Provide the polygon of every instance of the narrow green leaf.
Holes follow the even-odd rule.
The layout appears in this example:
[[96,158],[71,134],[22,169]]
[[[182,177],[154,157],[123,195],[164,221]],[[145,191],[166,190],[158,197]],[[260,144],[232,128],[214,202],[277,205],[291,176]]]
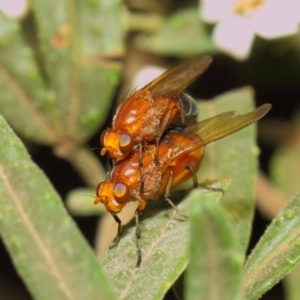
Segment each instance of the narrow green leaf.
[[186,56],[199,55],[205,53],[211,53],[217,51],[204,25],[201,21],[196,7],[191,7],[189,8],[180,10],[169,17],[158,31],[149,36],[141,35],[137,37],[136,44],[142,49],[156,53],[165,55]]
[[[104,1],[55,1],[47,2],[39,0],[33,0],[32,5],[39,45],[34,45],[39,56],[39,62],[23,38],[19,22],[11,20],[0,13],[0,82],[1,92],[0,111],[17,131],[34,141],[50,145],[68,140],[84,142],[105,122],[115,88],[118,83],[121,68],[121,64],[108,59],[121,56],[123,49],[122,28],[120,24],[121,2],[116,0],[105,4]],[[41,70],[40,66],[45,70],[42,77]],[[115,26],[106,26],[113,23]]]
[[[234,227],[242,252],[246,251],[250,236],[255,203],[254,202],[255,182],[257,175],[258,166],[257,159],[259,152],[255,141],[256,133],[256,125],[254,124],[228,137],[207,146],[202,165],[197,174],[200,180],[213,179],[228,176],[232,177],[232,182],[224,196],[221,202],[226,208],[234,225]],[[212,101],[199,103],[199,119],[204,119],[226,111],[236,111],[237,114],[243,114],[254,110],[254,95],[253,90],[249,87],[244,87],[226,93],[217,97]]]
[[83,140],[90,136],[106,119],[108,109],[111,104],[111,99],[117,83],[120,72],[120,65],[101,59],[101,55],[108,57],[120,56],[123,52],[123,34],[120,22],[121,2],[117,0],[107,1],[63,1],[56,0],[48,2],[40,0],[33,0],[32,5],[37,23],[40,45],[43,55],[43,60],[53,94],[54,101],[57,108],[60,125],[62,129],[78,140]]
[[190,246],[191,257],[186,276],[186,299],[199,299],[200,294],[202,299],[218,300],[220,299],[225,300],[242,299],[242,268],[244,256],[239,252],[232,225],[224,208],[216,203],[212,193],[208,193],[204,198],[198,190],[194,190],[190,195],[189,212],[191,228],[191,248]]
[[[86,56],[94,57],[95,56],[101,55],[105,57],[119,57],[125,54],[124,45],[124,35],[121,14],[123,11],[123,5],[122,1],[118,0],[104,1],[106,0],[91,0],[87,1],[83,0],[79,0],[74,3],[76,9],[78,20],[78,28],[80,39],[80,51]],[[44,3],[41,0],[40,3]]]
[[10,254],[18,272],[24,281],[34,298],[43,300],[52,299],[115,299],[109,283],[104,274],[94,254],[65,210],[60,199],[49,182],[32,161],[19,139],[15,136],[1,116],[0,121],[0,143],[5,146],[0,148],[0,230],[2,238]]
[[[123,232],[124,236],[117,247],[108,251],[103,263],[104,268],[113,281],[118,293],[119,299],[134,299],[138,296],[141,299],[162,299],[164,295],[174,282],[180,275],[186,267],[189,259],[188,251],[189,237],[189,230],[188,221],[182,220],[169,204],[160,200],[160,203],[150,201],[142,219],[142,248],[143,260],[140,269],[135,268],[137,258],[137,254],[135,238],[135,227],[133,222],[123,228]],[[208,196],[212,201],[217,202],[221,195],[221,192],[213,192],[200,189],[199,194],[199,201]],[[188,196],[185,200],[181,201],[177,208],[187,212],[190,197]],[[226,188],[228,183],[228,179],[216,183],[216,187]]]
[[300,193],[299,193],[291,199],[283,210],[278,214],[256,246],[246,263],[244,271],[244,294],[247,299],[257,299],[288,274],[291,270],[300,260]]
[[85,188],[78,188],[69,192],[66,198],[66,206],[68,210],[72,215],[77,216],[84,216],[99,215],[104,212],[106,211],[104,206],[102,205],[94,205],[92,199],[95,198],[95,189]]
[[53,106],[50,93],[48,93],[36,63],[35,63],[33,54],[30,48],[26,46],[22,37],[19,23],[8,18],[0,11],[0,86],[1,90],[0,103],[0,111],[14,127],[19,132],[28,137],[40,143],[50,144],[54,142],[56,134],[50,123],[47,120],[53,110]]

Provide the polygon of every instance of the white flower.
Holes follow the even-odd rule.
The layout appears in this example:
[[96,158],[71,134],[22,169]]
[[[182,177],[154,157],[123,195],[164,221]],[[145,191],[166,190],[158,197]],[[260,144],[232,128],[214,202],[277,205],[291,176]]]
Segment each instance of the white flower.
[[252,43],[256,34],[264,38],[269,39],[291,35],[298,32],[298,26],[300,22],[300,0],[202,0],[200,7],[200,14],[204,21],[209,22],[218,22],[215,27],[213,33],[213,37],[217,45],[224,50],[229,52],[238,58],[243,59],[249,55]]
[[28,0],[0,0],[0,10],[2,10],[4,14],[5,14],[9,17],[16,19],[22,18],[27,12],[28,10]]

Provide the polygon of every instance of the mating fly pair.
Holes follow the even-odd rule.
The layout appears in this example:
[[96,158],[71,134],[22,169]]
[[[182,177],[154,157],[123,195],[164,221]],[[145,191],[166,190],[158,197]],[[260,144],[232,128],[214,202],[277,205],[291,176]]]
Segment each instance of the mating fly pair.
[[143,88],[124,100],[119,106],[113,119],[112,128],[104,131],[101,136],[102,149],[101,155],[107,153],[116,160],[108,180],[102,182],[97,186],[95,204],[101,202],[112,215],[118,224],[118,231],[114,246],[118,243],[121,231],[121,221],[117,215],[129,201],[138,201],[139,205],[135,212],[137,245],[138,253],[137,267],[140,267],[142,259],[140,242],[141,234],[139,217],[145,208],[147,200],[155,200],[162,195],[179,214],[184,217],[183,213],[173,204],[169,197],[171,188],[189,179],[193,179],[194,186],[198,185],[196,173],[200,166],[204,153],[205,145],[222,138],[242,129],[263,117],[271,108],[271,104],[266,104],[245,115],[237,115],[233,112],[226,112],[196,123],[197,113],[197,107],[195,101],[182,91],[207,69],[212,60],[211,57],[200,57],[182,64],[164,73]]

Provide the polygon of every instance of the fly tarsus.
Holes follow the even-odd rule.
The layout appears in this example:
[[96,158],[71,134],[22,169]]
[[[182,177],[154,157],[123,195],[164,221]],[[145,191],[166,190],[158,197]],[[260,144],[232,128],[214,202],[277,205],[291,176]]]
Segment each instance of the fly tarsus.
[[112,214],[113,217],[118,224],[118,229],[117,234],[114,240],[109,247],[109,249],[111,249],[115,247],[119,244],[121,234],[122,224],[121,220],[119,218],[116,214]]
[[140,225],[139,218],[141,214],[142,213],[138,210],[135,211],[136,230],[137,247],[138,257],[137,261],[136,268],[139,268],[141,264],[142,260],[141,242],[141,229]]

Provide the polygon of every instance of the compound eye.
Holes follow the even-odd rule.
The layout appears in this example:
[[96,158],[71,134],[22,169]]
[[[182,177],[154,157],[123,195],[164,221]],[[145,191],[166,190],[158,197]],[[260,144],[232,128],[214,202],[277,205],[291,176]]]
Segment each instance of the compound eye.
[[119,148],[121,152],[126,153],[130,152],[132,149],[134,145],[134,144],[133,140],[131,136],[127,134],[121,134],[119,142]]
[[129,196],[129,189],[127,185],[123,183],[116,183],[113,190],[115,200],[119,203],[123,203],[127,201]]
[[108,134],[109,130],[110,129],[107,129],[103,131],[100,137],[100,141],[103,147],[105,146],[106,135]]

